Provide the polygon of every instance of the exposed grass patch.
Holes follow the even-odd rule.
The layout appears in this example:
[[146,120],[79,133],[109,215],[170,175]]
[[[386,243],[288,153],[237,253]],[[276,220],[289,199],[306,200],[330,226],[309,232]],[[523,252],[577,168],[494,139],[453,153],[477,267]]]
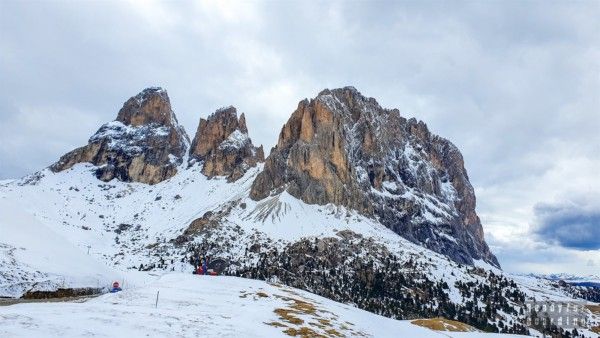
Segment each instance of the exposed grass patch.
[[263,292],[259,292],[255,293],[258,294],[256,295],[262,298],[266,298],[270,297],[265,293]]
[[600,305],[586,305],[586,308],[592,312],[592,313],[596,314],[600,314]]
[[329,326],[331,325],[331,321],[327,319],[321,319],[323,318],[319,319],[318,318],[318,322],[323,325]]
[[285,328],[283,327],[287,328],[288,326],[282,323],[273,321],[274,322],[265,322],[266,325],[269,325],[274,327],[278,327],[278,328],[280,327]]
[[293,328],[289,328],[283,332],[288,335],[293,337],[312,338],[327,338],[327,337],[316,332],[310,328],[306,327],[302,327],[298,329]]
[[336,330],[332,328],[324,331],[329,335],[333,337],[344,337],[344,335],[340,333]]
[[311,300],[307,300],[293,292],[287,292],[290,294],[295,294],[298,296],[285,296],[278,294],[267,295],[265,292],[263,297],[258,293],[259,297],[253,298],[256,300],[266,297],[273,297],[282,300],[286,303],[286,307],[274,309],[274,313],[278,315],[278,320],[265,324],[276,327],[285,328],[284,333],[289,336],[296,337],[321,337],[332,338],[343,337],[348,335],[359,336],[368,336],[364,333],[353,330],[349,327],[355,325],[349,322],[337,323],[338,316],[331,312],[317,307]]
[[312,327],[316,327],[325,330],[323,329],[327,329],[327,326],[324,325],[317,322],[309,322],[308,325]]
[[467,324],[460,322],[440,317],[438,318],[422,319],[418,319],[411,322],[413,324],[431,329],[437,331],[465,332],[473,332],[478,330],[471,326]]
[[590,330],[595,333],[600,334],[600,326],[595,326],[597,327],[592,327]]
[[316,315],[316,310],[315,306],[311,303],[302,300],[296,299],[292,299],[294,303],[290,306],[291,308],[308,315]]
[[279,318],[282,320],[295,325],[300,325],[304,323],[304,320],[294,315],[296,315],[300,313],[296,311],[291,309],[278,308],[273,311],[279,316]]

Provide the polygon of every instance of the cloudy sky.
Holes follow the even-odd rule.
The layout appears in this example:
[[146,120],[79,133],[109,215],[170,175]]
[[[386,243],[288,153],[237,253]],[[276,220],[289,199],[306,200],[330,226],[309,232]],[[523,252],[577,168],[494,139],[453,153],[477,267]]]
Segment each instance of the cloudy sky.
[[475,190],[487,240],[506,270],[516,272],[563,272],[585,274],[600,272],[600,39],[600,1],[493,1],[453,2],[440,1],[388,2],[193,2],[39,2],[0,0],[0,179],[18,177],[49,165],[64,153],[85,143],[101,124],[114,119],[124,100],[148,86],[157,85],[168,89],[177,117],[192,135],[199,120],[221,106],[234,105],[246,113],[252,140],[269,148],[300,99],[315,96],[321,89],[352,85],[387,108],[399,108],[404,115],[424,120],[432,131],[451,140],[461,149]]

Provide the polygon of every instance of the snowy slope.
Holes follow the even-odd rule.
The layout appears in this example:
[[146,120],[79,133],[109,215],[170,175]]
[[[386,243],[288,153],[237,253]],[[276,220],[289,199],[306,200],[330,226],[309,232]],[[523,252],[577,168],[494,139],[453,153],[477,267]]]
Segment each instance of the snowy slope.
[[[441,255],[406,240],[379,223],[344,207],[308,205],[286,193],[257,202],[247,197],[251,183],[261,167],[252,169],[242,178],[234,183],[227,183],[225,179],[207,179],[200,171],[200,167],[181,168],[175,177],[155,185],[136,183],[126,183],[115,180],[105,183],[96,179],[92,173],[94,166],[79,164],[64,172],[56,173],[46,170],[41,172],[41,178],[20,180],[0,187],[0,201],[18,201],[22,207],[44,224],[61,235],[83,252],[90,246],[92,256],[121,270],[155,262],[157,258],[149,253],[148,246],[152,246],[160,250],[168,265],[165,270],[190,271],[190,265],[179,261],[181,252],[168,243],[186,229],[191,222],[208,211],[217,212],[222,206],[234,201],[236,205],[224,221],[225,225],[218,230],[220,238],[235,238],[234,247],[229,250],[230,260],[241,256],[245,248],[261,240],[276,248],[303,238],[331,236],[335,238],[340,231],[350,230],[381,243],[405,259],[426,261],[428,272],[435,280],[447,280],[456,301],[460,301],[460,296],[453,286],[455,280],[478,281],[478,277],[468,274],[456,263]],[[121,224],[126,225],[126,229],[117,234]],[[173,264],[168,260],[175,257]]]
[[126,183],[116,180],[106,183],[96,179],[93,173],[96,167],[88,164],[77,164],[73,168],[56,174],[47,169],[23,180],[11,182],[0,186],[0,201],[12,201],[19,204],[21,208],[79,248],[86,251],[89,244],[91,254],[109,265],[129,267],[133,264],[148,261],[146,246],[176,237],[192,221],[208,211],[238,195],[249,188],[251,176],[259,169],[255,168],[235,184],[229,184],[223,179],[208,180],[197,167],[187,170],[181,169],[183,173],[159,184],[151,185],[139,183]]
[[[115,294],[108,294],[80,303],[31,303],[0,307],[0,336],[21,337],[37,336],[52,337],[74,337],[88,335],[104,337],[123,336],[177,337],[184,336],[211,337],[288,337],[295,330],[310,330],[317,334],[333,336],[337,333],[344,336],[433,338],[438,337],[494,337],[499,335],[474,332],[467,333],[437,332],[414,325],[407,321],[397,321],[335,302],[304,291],[259,281],[232,277],[213,277],[178,274],[168,274],[147,286],[128,290]],[[154,308],[158,291],[159,295],[158,307]]]
[[95,288],[104,286],[105,281],[119,275],[115,271],[79,250],[69,242],[28,213],[20,210],[20,206],[4,199],[0,199],[0,234],[2,234],[0,241],[0,297],[17,297],[27,291],[48,291],[63,287],[80,288],[91,287]]
[[[164,259],[164,266],[153,271],[159,274],[170,271],[190,273],[192,267],[184,259],[186,251],[172,243],[194,221],[209,212],[218,214],[228,208],[210,240],[230,245],[222,258],[232,261],[246,260],[244,250],[258,242],[269,248],[278,249],[304,238],[339,237],[344,230],[349,230],[383,245],[403,261],[418,262],[422,272],[434,281],[446,281],[449,287],[446,291],[451,301],[458,304],[466,302],[455,282],[486,284],[486,278],[480,271],[488,271],[513,279],[527,296],[537,299],[567,300],[571,297],[563,291],[552,287],[551,281],[525,276],[513,276],[480,261],[475,264],[483,269],[477,271],[402,238],[375,220],[367,218],[354,211],[332,205],[308,205],[284,192],[257,202],[248,197],[250,186],[262,166],[251,169],[235,183],[228,183],[225,178],[208,179],[200,172],[201,166],[179,166],[177,176],[154,185],[116,181],[102,182],[93,175],[95,167],[88,164],[78,164],[58,174],[45,170],[20,180],[0,182],[0,207],[3,215],[11,215],[1,220],[0,255],[0,295],[18,297],[35,283],[44,289],[105,285],[116,279],[126,278],[140,288],[147,283],[147,276],[131,275],[141,265],[148,266]],[[148,288],[129,291],[123,295],[139,292],[138,298],[142,301],[149,296]],[[106,295],[85,305],[112,301],[114,296]],[[14,261],[12,252],[21,247],[31,254],[18,256]],[[79,304],[61,304],[75,313]],[[52,316],[50,309],[41,308],[40,316]],[[504,321],[517,319],[509,314],[501,314]],[[39,305],[19,305],[31,311]],[[155,325],[176,325],[174,320]],[[187,322],[180,327],[193,326],[193,320]],[[10,268],[3,268],[9,260],[12,264]],[[137,314],[134,310],[130,315],[133,320]],[[90,257],[85,253],[90,245]],[[238,306],[230,311],[239,312]],[[133,329],[129,325],[122,330]],[[367,251],[356,254],[368,255]]]

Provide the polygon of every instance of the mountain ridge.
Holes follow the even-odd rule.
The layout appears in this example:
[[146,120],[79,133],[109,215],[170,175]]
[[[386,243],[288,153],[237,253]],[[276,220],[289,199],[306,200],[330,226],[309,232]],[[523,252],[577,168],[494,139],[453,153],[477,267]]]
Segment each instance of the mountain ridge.
[[[458,194],[471,191],[460,153],[453,145],[430,133],[423,122],[401,117],[399,111],[380,108],[374,99],[363,97],[353,88],[321,91],[321,99],[303,100],[282,131],[278,144],[266,161],[245,167],[234,180],[230,170],[221,176],[204,173],[206,161],[217,161],[227,171],[244,162],[247,149],[258,149],[245,140],[231,153],[218,149],[234,134],[247,134],[246,118],[231,107],[217,110],[213,115],[222,117],[204,119],[204,128],[215,129],[203,141],[206,147],[202,157],[193,158],[191,145],[173,165],[176,174],[153,183],[147,183],[118,175],[104,182],[98,173],[106,164],[75,160],[70,167],[59,170],[46,169],[18,180],[0,182],[0,204],[16,202],[20,209],[63,237],[85,256],[87,247],[92,258],[115,269],[160,272],[189,272],[196,269],[201,255],[221,262],[223,274],[286,284],[387,317],[405,319],[442,316],[469,324],[482,330],[515,333],[528,333],[522,311],[525,299],[564,301],[585,295],[572,292],[551,281],[512,275],[504,272],[491,260],[463,251],[464,256],[453,257],[438,246],[449,241],[464,246],[453,231],[462,231],[469,237],[468,227],[461,220],[474,219],[474,199],[461,210]],[[25,244],[8,243],[0,248],[0,258],[13,264],[0,278],[20,280],[24,290],[60,288],[61,280],[45,280],[44,266],[32,266],[13,253]],[[416,220],[412,230],[425,229],[431,244],[398,232],[403,228],[384,224],[386,214],[377,213],[389,210],[388,219],[395,219],[400,208],[407,208],[406,218]],[[142,123],[134,127],[118,121],[98,136],[109,150],[112,129],[126,129],[116,135],[136,136],[127,130],[148,127]],[[18,221],[1,224],[11,231],[19,231]],[[265,184],[268,173],[282,184]],[[313,168],[304,158],[315,159]],[[350,129],[347,121],[358,121]],[[132,119],[148,122],[143,116]],[[344,195],[353,188],[356,194]],[[458,220],[452,230],[451,220]],[[144,141],[134,137],[125,140]]]
[[[469,181],[460,150],[449,141],[430,132],[424,122],[402,117],[398,109],[385,109],[373,98],[363,96],[356,88],[349,86],[335,89],[323,89],[313,100],[303,99],[280,132],[279,140],[267,158],[263,173],[258,175],[249,194],[254,199],[263,199],[275,191],[284,189],[309,204],[333,203],[351,208],[371,217],[375,217],[398,234],[414,242],[446,255],[461,263],[472,264],[474,259],[481,259],[495,266],[500,266],[484,240],[483,229],[475,210],[475,193]],[[88,145],[66,154],[50,168],[54,171],[68,169],[76,162],[89,162],[101,166],[95,174],[102,180],[108,181],[115,177],[122,180],[154,184],[172,177],[188,152],[190,164],[202,162],[202,172],[206,177],[226,176],[230,182],[241,178],[248,169],[265,160],[262,146],[256,148],[249,137],[244,114],[238,115],[234,106],[220,108],[205,119],[201,118],[191,144],[183,127],[178,124],[165,89],[151,86],[125,102],[115,121],[105,124],[90,139]]]

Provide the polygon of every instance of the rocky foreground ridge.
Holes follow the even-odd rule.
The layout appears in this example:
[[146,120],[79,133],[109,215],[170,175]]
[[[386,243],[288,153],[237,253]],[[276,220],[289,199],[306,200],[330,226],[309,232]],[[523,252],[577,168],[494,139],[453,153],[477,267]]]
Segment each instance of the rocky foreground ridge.
[[[264,169],[254,180],[249,194],[252,199],[259,200],[286,192],[308,204],[332,204],[349,208],[376,219],[399,235],[461,263],[473,264],[473,260],[483,260],[495,266],[500,266],[485,242],[480,221],[475,211],[475,197],[459,150],[449,141],[431,133],[423,122],[402,117],[397,109],[383,109],[374,98],[367,98],[352,87],[323,91],[314,99],[301,101],[281,131],[278,142],[266,160]],[[205,119],[201,119],[191,145],[182,126],[178,124],[166,91],[160,88],[148,88],[125,102],[115,121],[105,124],[90,139],[88,144],[65,155],[50,168],[55,172],[67,169],[76,163],[89,162],[97,166],[96,176],[103,181],[114,179],[154,184],[166,180],[185,168],[182,164],[186,155],[190,166],[199,163],[206,177],[225,176],[229,182],[237,181],[249,169],[264,161],[263,147],[255,147],[249,137],[244,114],[238,115],[235,107],[221,108]]]

